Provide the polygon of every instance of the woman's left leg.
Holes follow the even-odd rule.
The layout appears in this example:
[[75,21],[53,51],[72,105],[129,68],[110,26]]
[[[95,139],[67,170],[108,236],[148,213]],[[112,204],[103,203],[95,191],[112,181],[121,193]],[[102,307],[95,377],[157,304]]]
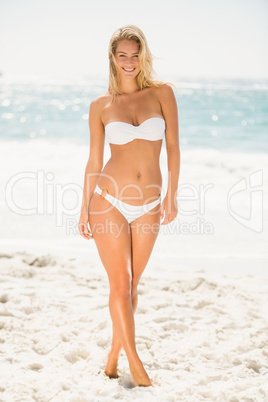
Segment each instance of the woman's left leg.
[[[136,311],[138,299],[138,294],[137,287],[142,274],[147,264],[151,254],[160,229],[160,205],[157,206],[149,212],[141,216],[130,224],[131,230],[132,258],[132,294],[131,292],[133,313]],[[105,369],[106,376],[117,377],[117,364],[122,345],[113,327],[113,333],[112,344]]]

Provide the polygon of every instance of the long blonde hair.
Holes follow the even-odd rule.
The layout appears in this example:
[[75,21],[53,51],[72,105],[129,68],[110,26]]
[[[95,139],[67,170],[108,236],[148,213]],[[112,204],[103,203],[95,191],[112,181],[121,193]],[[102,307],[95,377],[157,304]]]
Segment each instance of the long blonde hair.
[[[152,65],[153,56],[148,46],[145,36],[141,30],[137,26],[133,25],[125,25],[114,32],[110,40],[108,52],[109,62],[109,82],[108,91],[112,96],[112,102],[116,95],[120,95],[121,93],[119,89],[119,78],[116,66],[117,66],[115,55],[116,50],[119,42],[124,39],[129,40],[134,40],[138,43],[139,47],[139,51],[140,71],[136,78],[138,86],[141,90],[148,87],[158,87],[163,85],[167,83],[167,82],[160,81],[154,78],[155,72]],[[173,83],[168,82],[168,84],[174,86]]]

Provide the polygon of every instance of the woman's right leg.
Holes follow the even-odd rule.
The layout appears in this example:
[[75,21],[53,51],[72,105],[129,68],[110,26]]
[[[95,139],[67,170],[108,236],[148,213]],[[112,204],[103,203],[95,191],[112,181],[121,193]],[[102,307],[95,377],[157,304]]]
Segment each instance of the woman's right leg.
[[90,205],[89,223],[100,257],[108,276],[110,287],[109,307],[114,329],[124,349],[131,367],[136,366],[139,371],[139,381],[133,378],[136,385],[151,385],[151,382],[137,354],[135,340],[135,333],[134,314],[132,306],[131,293],[132,272],[131,265],[131,235],[128,223],[122,214],[116,208],[112,208],[110,203],[99,195],[94,193]]
[[[115,329],[113,324],[113,333],[111,349],[109,353],[107,363],[106,362],[105,374],[111,378],[118,378],[118,374],[117,369],[118,361],[122,347],[121,341],[120,341],[118,337]],[[137,301],[138,301],[136,289],[133,292],[133,285],[132,287],[131,298],[133,315],[135,314],[137,306]]]

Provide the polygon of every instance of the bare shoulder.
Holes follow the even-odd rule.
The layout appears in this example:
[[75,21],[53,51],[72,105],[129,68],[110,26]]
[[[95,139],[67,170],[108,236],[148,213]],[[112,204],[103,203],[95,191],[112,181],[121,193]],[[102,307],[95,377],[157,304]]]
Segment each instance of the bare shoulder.
[[108,93],[103,94],[105,95],[101,95],[91,101],[90,107],[94,109],[97,111],[101,112],[106,105],[107,105],[111,98],[111,95]]
[[174,114],[175,109],[177,109],[177,103],[176,99],[175,94],[172,87],[168,84],[165,84],[157,88],[157,98],[161,106],[163,114],[168,118],[169,115]]
[[176,98],[172,87],[168,84],[165,84],[157,88],[157,95],[159,103],[160,103],[163,116],[166,122],[166,137],[170,137],[169,132],[174,133],[173,134],[178,132],[178,108]]
[[173,88],[168,84],[164,84],[156,88],[156,93],[158,97],[159,100],[166,101],[170,99],[171,100],[173,100],[175,95],[174,94]]
[[102,116],[103,118],[103,112],[106,107],[109,103],[111,99],[111,95],[109,93],[105,93],[107,94],[101,95],[91,101],[90,106],[89,114],[90,118],[91,116],[95,119],[97,119],[101,122],[103,121]]

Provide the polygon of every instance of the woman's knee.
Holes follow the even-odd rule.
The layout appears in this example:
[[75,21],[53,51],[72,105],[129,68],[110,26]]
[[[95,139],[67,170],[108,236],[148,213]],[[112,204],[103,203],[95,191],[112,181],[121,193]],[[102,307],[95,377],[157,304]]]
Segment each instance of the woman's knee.
[[134,275],[131,282],[131,290],[133,294],[136,293],[137,293],[138,284],[140,279],[140,276]]
[[131,278],[128,278],[124,280],[119,280],[119,277],[118,279],[112,282],[112,284],[110,281],[110,297],[114,298],[114,297],[118,298],[122,298],[126,299],[130,297],[131,295],[132,289],[131,282]]

